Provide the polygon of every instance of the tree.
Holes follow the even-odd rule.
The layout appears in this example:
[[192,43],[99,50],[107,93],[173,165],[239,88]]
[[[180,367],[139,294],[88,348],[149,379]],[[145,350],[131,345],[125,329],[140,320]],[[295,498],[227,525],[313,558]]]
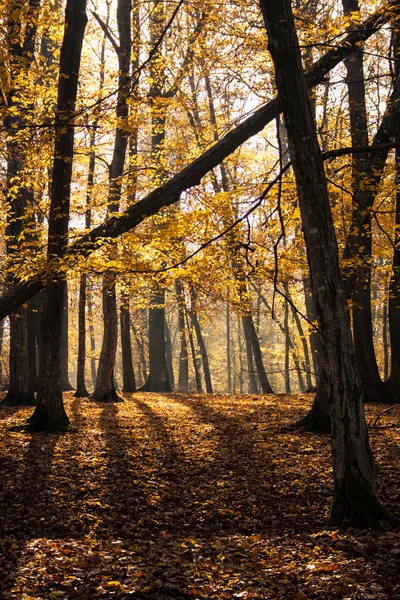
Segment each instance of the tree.
[[321,151],[318,144],[317,135],[292,12],[290,0],[277,3],[272,0],[261,0],[261,7],[268,35],[268,47],[274,63],[278,91],[280,95],[288,133],[289,146],[295,174],[311,280],[312,292],[316,304],[324,358],[325,373],[330,394],[330,411],[332,423],[332,439],[334,482],[333,502],[330,519],[331,526],[379,526],[382,520],[387,520],[393,524],[400,524],[399,520],[383,507],[376,498],[374,488],[374,470],[363,406],[363,396],[352,339],[347,303],[340,271],[338,249],[329,201],[328,191]]
[[[86,0],[68,0],[65,11],[65,28],[60,57],[60,67],[58,84],[57,119],[55,134],[53,169],[48,235],[48,256],[61,262],[66,253],[69,218],[70,192],[74,143],[74,120],[82,45],[87,20],[86,13]],[[37,405],[35,410],[29,421],[29,429],[37,431],[46,430],[54,431],[65,430],[69,424],[62,400],[60,354],[63,319],[65,277],[62,269],[59,269],[57,275],[46,288],[43,311]]]

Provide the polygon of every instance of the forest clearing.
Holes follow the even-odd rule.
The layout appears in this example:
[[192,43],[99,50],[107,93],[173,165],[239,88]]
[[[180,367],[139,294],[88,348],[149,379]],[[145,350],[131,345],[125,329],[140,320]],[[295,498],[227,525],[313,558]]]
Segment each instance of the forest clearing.
[[[332,496],[330,436],[302,432],[289,426],[309,409],[311,396],[244,396],[140,393],[125,396],[125,401],[117,404],[99,404],[67,394],[64,400],[73,425],[68,435],[12,433],[8,429],[30,413],[24,408],[2,408],[0,415],[0,440],[3,485],[0,489],[0,598],[21,600],[135,598],[142,600],[269,599],[302,600],[336,598],[383,600],[400,598],[400,533],[325,529]],[[370,438],[378,469],[378,496],[393,510],[398,506],[400,454],[398,430],[400,409],[396,407],[377,421],[378,428],[370,428]],[[384,406],[367,408],[367,417],[372,426]]]

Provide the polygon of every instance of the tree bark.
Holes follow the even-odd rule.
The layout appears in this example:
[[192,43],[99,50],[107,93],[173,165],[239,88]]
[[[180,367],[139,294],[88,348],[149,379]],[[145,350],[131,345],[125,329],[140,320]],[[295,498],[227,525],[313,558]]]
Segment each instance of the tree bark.
[[185,303],[183,291],[183,286],[181,281],[178,278],[175,282],[175,290],[178,309],[178,328],[180,344],[179,364],[178,385],[178,391],[183,392],[187,392],[189,383],[189,370],[188,353],[185,320]]
[[327,184],[307,87],[302,65],[290,0],[283,0],[278,3],[271,0],[261,0],[261,6],[268,34],[268,46],[275,66],[276,80],[282,103],[288,134],[290,150],[295,174],[310,273],[313,296],[315,300],[322,339],[322,348],[330,398],[334,483],[333,501],[329,523],[333,526],[344,526],[379,527],[384,520],[399,524],[398,520],[380,504],[375,495],[373,459],[369,444],[363,405],[363,397],[352,340],[348,310],[339,264],[338,250],[329,201]]
[[102,294],[103,316],[104,327],[102,348],[100,355],[96,380],[96,386],[94,391],[90,397],[91,400],[98,402],[107,402],[122,401],[122,399],[117,393],[115,388],[114,373],[114,369],[118,335],[118,322],[115,285],[116,285],[116,278],[114,273],[106,272],[103,277]]
[[191,285],[190,289],[191,307],[189,314],[196,334],[197,343],[199,347],[200,353],[202,360],[203,370],[206,388],[206,393],[213,393],[213,390],[211,378],[208,355],[203,335],[201,330],[201,326],[197,314],[197,297],[194,289]]
[[86,346],[86,300],[87,278],[86,274],[82,272],[80,279],[78,311],[78,349],[77,372],[77,386],[75,394],[75,397],[88,397],[89,395],[86,387],[85,374]]
[[[74,120],[82,44],[87,21],[85,0],[67,0],[65,15],[65,28],[60,57],[57,109],[57,126],[55,134],[54,159],[48,234],[48,256],[56,257],[60,262],[65,255],[68,233],[71,179],[74,144]],[[64,431],[68,426],[69,421],[63,405],[61,385],[60,350],[62,331],[64,292],[65,281],[61,270],[55,280],[47,286],[43,311],[37,406],[27,426],[32,430]]]
[[122,358],[123,380],[123,387],[122,391],[126,393],[132,393],[136,392],[136,384],[133,366],[131,341],[130,332],[130,318],[129,295],[123,291],[120,306],[120,318],[121,338]]
[[62,331],[61,342],[61,351],[60,355],[61,367],[61,383],[62,391],[70,391],[74,389],[69,380],[69,313],[68,290],[67,280],[64,281],[63,313]]
[[164,328],[165,337],[166,359],[169,379],[172,391],[174,390],[175,384],[173,366],[172,347],[172,343],[170,329],[166,318],[165,317]]
[[[127,102],[131,86],[129,77],[131,60],[131,0],[118,0],[117,7],[117,23],[119,36],[118,57],[119,72],[116,111],[117,124],[115,132],[113,155],[109,173],[109,185],[107,209],[107,216],[110,218],[118,212],[121,198],[122,182],[129,135],[128,127],[129,107]],[[114,273],[105,273],[103,279],[103,292],[102,296],[104,327],[103,340],[95,389],[91,398],[97,401],[103,401],[122,400],[116,393],[113,377],[116,356],[118,329],[117,323],[118,319],[116,297],[116,277]],[[105,329],[110,326],[109,332]]]
[[165,348],[165,335],[164,331],[165,313],[165,290],[160,288],[154,293],[149,310],[149,374],[146,382],[139,391],[146,392],[170,392],[172,391],[169,379]]

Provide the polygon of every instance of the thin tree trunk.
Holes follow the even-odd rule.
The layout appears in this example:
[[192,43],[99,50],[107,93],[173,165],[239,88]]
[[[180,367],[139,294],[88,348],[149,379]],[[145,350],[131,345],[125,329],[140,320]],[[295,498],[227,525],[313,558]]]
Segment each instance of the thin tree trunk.
[[94,331],[93,316],[92,304],[91,299],[88,292],[87,303],[88,307],[89,325],[89,336],[90,340],[91,360],[90,358],[91,371],[92,385],[94,390],[96,384],[97,375],[95,354],[96,348]]
[[130,317],[130,325],[138,348],[141,367],[141,371],[142,375],[141,374],[143,385],[147,378],[147,366],[146,355],[145,353],[143,339],[140,339],[136,328],[133,321],[132,317]]
[[193,337],[193,323],[191,326],[189,323],[187,314],[186,313],[188,335],[190,347],[191,349],[192,359],[195,377],[195,388],[197,393],[203,393],[200,368],[200,362],[196,350]]
[[80,279],[78,310],[78,349],[77,372],[77,386],[75,394],[75,397],[88,397],[89,394],[86,388],[85,375],[86,343],[86,317],[85,313],[86,309],[86,299],[87,277],[85,273],[82,273]]
[[231,344],[232,346],[231,337],[231,326],[230,311],[229,300],[227,300],[226,307],[226,337],[227,341],[226,348],[227,372],[227,390],[229,394],[232,393],[232,357]]
[[[129,135],[128,127],[129,107],[127,102],[131,86],[129,77],[131,61],[131,0],[118,0],[117,7],[117,24],[119,36],[119,44],[117,53],[119,70],[118,81],[118,90],[116,108],[117,125],[115,131],[115,136],[112,160],[109,173],[109,185],[107,209],[107,214],[110,219],[119,212],[122,188],[122,182]],[[113,272],[104,273],[102,294],[104,327],[102,348],[99,361],[96,386],[91,398],[96,401],[118,401],[123,400],[116,393],[113,376],[115,366],[118,332],[118,318],[116,296],[116,276]]]
[[206,392],[212,394],[213,390],[211,379],[210,369],[209,364],[208,355],[203,335],[202,334],[200,323],[197,314],[197,299],[195,291],[192,286],[190,289],[191,304],[191,308],[189,313],[196,335],[197,342],[199,347],[201,358],[202,358],[203,370],[206,388]]
[[167,320],[165,317],[164,326],[165,339],[166,355],[166,359],[169,379],[172,391],[174,390],[175,384],[173,367],[172,348],[172,344],[170,331]]
[[122,292],[120,307],[120,318],[121,338],[122,358],[123,380],[123,387],[122,391],[128,393],[132,393],[136,392],[136,384],[133,366],[131,341],[130,332],[130,318],[129,295],[124,292]]
[[179,364],[178,387],[178,391],[183,392],[188,392],[189,376],[189,370],[188,353],[185,320],[185,303],[183,291],[183,286],[181,281],[178,278],[175,282],[175,290],[178,309],[178,328],[180,344]]
[[[388,299],[385,291],[384,299],[382,319],[383,323],[383,332],[382,330],[383,344],[384,366],[383,368],[384,372],[384,381],[387,382],[389,377],[389,343],[388,320]],[[394,396],[392,400],[395,400]]]
[[63,291],[63,318],[62,327],[61,348],[60,352],[61,370],[61,383],[62,391],[70,391],[74,389],[69,380],[69,313],[68,290],[67,282],[65,279]]
[[[285,394],[291,394],[290,374],[289,367],[290,369],[289,352],[290,346],[289,325],[288,320],[289,322],[289,308],[288,301],[289,300],[285,299],[284,304],[284,323],[285,345],[285,365],[284,369],[285,383]],[[285,287],[288,288],[287,282]]]

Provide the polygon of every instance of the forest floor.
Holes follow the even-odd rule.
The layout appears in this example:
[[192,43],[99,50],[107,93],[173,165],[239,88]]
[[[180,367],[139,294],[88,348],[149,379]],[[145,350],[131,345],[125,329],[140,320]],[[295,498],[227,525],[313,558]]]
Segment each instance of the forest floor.
[[[332,483],[329,436],[306,434],[288,427],[310,407],[311,396],[227,396],[138,394],[126,396],[124,404],[100,405],[68,395],[64,397],[73,428],[66,435],[30,434],[9,430],[30,414],[32,409],[0,408],[0,599],[26,600],[62,598],[79,600],[133,598],[141,600],[268,599],[365,599],[382,600],[400,598],[400,532],[375,533],[352,530],[342,533],[325,529],[330,503]],[[400,428],[371,429],[371,442],[378,466],[378,494],[393,511],[400,512]],[[380,426],[400,425],[400,406],[378,420]],[[367,407],[368,419],[373,419],[384,407]]]

